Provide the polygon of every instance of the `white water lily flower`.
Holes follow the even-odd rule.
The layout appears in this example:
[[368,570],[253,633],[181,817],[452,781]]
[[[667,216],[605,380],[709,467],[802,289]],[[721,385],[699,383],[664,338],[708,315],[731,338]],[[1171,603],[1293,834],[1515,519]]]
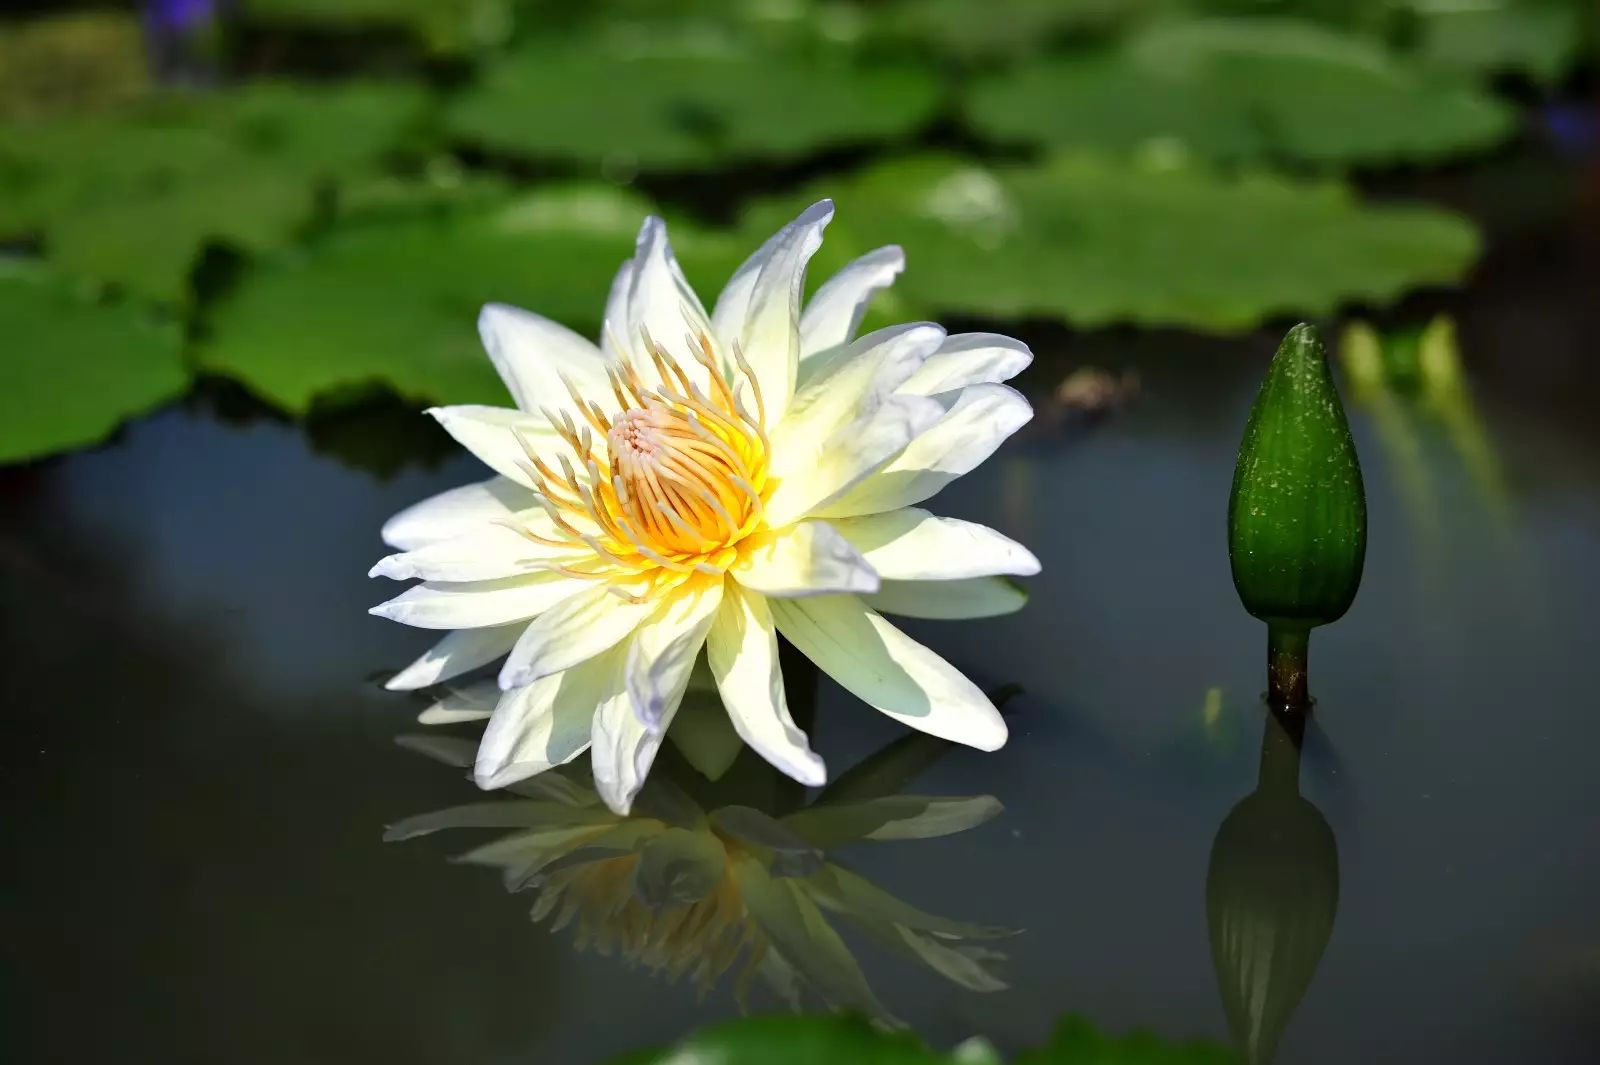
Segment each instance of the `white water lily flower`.
[[479,786],[496,788],[571,760],[590,747],[596,789],[613,810],[626,813],[652,763],[702,649],[737,733],[774,766],[808,786],[824,782],[825,768],[789,715],[778,665],[778,632],[855,696],[911,727],[989,751],[1004,744],[1007,728],[993,704],[963,674],[880,616],[979,617],[1016,610],[1024,595],[1002,575],[1035,574],[1039,564],[1026,548],[981,525],[932,515],[916,506],[984,460],[1033,414],[1024,397],[1003,384],[1032,359],[1024,344],[993,334],[948,335],[935,324],[902,325],[853,338],[869,299],[903,269],[901,249],[884,247],[846,266],[801,309],[806,265],[833,213],[823,200],[780,231],[738,269],[708,316],[673,258],[661,220],[649,218],[611,290],[601,347],[535,314],[500,305],[486,306],[479,319],[484,343],[518,407],[452,406],[430,411],[448,432],[499,475],[417,503],[385,523],[383,539],[402,552],[379,561],[372,574],[424,581],[371,612],[412,626],[455,631],[389,682],[390,689],[418,689],[505,657],[496,704],[474,767]]

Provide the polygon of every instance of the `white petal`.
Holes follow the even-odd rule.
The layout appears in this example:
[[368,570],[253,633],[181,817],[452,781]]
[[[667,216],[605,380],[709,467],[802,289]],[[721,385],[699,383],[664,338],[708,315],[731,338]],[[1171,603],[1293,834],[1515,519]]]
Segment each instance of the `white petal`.
[[618,345],[628,328],[628,298],[633,282],[633,260],[629,259],[623,263],[615,276],[608,295],[600,340],[600,348],[606,357],[620,360],[625,355]]
[[420,628],[441,629],[479,628],[502,625],[534,617],[570,597],[592,587],[591,582],[546,572],[477,583],[427,582],[410,588],[399,596],[370,609],[369,613]]
[[800,342],[799,317],[807,263],[822,243],[823,231],[833,217],[833,201],[824,199],[808,208],[764,244],[735,273],[719,299],[713,317],[716,333],[726,346],[739,345],[758,379],[769,419],[781,417],[793,393],[798,369]]
[[646,727],[656,732],[664,732],[687,687],[695,660],[704,644],[724,592],[726,581],[719,577],[697,582],[693,588],[679,591],[659,612],[646,622],[637,638],[630,642],[625,669],[628,693],[635,713]]
[[812,467],[826,442],[843,427],[876,411],[944,340],[944,330],[935,324],[919,323],[881,329],[817,358],[817,362],[825,363],[797,393],[783,419],[772,432],[772,475],[781,478],[796,470]]
[[418,723],[426,725],[444,725],[473,722],[490,718],[501,694],[493,679],[475,683],[462,688],[452,688],[418,715]]
[[488,304],[482,308],[477,323],[484,346],[517,406],[525,412],[537,412],[543,407],[565,407],[572,403],[564,381],[570,381],[582,396],[599,399],[609,395],[606,371],[608,361],[596,346],[567,328],[531,312],[503,304]]
[[499,678],[502,689],[507,690],[528,684],[542,677],[569,669],[613,647],[636,628],[655,609],[657,604],[627,602],[592,582],[582,582],[585,589],[543,614],[526,629],[508,657]]
[[919,580],[907,581],[885,580],[876,594],[865,597],[869,606],[882,612],[926,619],[966,619],[998,616],[1014,612],[1026,604],[1027,594],[1018,584],[1003,577],[985,576],[951,580]]
[[905,508],[874,515],[836,519],[832,523],[838,532],[853,544],[883,580],[922,580],[945,581],[961,578],[1004,574],[1031,575],[1040,572],[1039,561],[1026,547],[985,526],[957,519],[937,517],[919,508]]
[[763,597],[743,592],[736,584],[729,584],[707,639],[707,659],[733,727],[743,741],[777,769],[806,786],[821,786],[827,778],[824,763],[810,748],[805,734],[794,723],[787,705],[771,611]]
[[846,494],[812,509],[817,516],[840,517],[880,512],[918,504],[986,460],[1006,438],[1032,418],[1032,409],[1021,394],[1002,384],[981,384],[957,393],[949,410],[882,469]]
[[890,245],[872,251],[850,263],[821,285],[806,306],[800,320],[800,348],[802,364],[816,353],[851,340],[858,328],[873,294],[891,285],[905,267],[904,251],[898,246]]
[[460,405],[428,409],[427,413],[434,417],[449,434],[497,473],[527,488],[533,486],[529,475],[527,453],[518,439],[518,433],[538,452],[565,446],[543,416],[511,409],[474,405]]
[[480,525],[509,517],[512,513],[529,505],[531,498],[528,488],[502,477],[495,477],[488,480],[455,488],[431,497],[398,512],[383,525],[381,533],[384,542],[402,551],[412,550],[433,542],[449,539]]
[[733,578],[751,591],[770,596],[790,597],[876,591],[879,585],[878,576],[851,544],[830,526],[823,522],[805,521],[777,531],[759,534],[740,546],[740,558],[728,572]]
[[501,694],[482,738],[474,766],[474,778],[479,787],[487,789],[503,787],[570,761],[588,748],[595,708],[616,690],[621,664],[621,653],[615,650],[595,657],[571,669],[542,678],[530,684]]
[[385,687],[390,690],[415,690],[424,688],[477,668],[497,659],[509,651],[524,627],[518,623],[499,627],[472,628],[451,632],[415,661],[386,682]]
[[710,321],[699,299],[687,282],[672,252],[664,222],[652,216],[645,221],[638,236],[635,256],[632,262],[623,321],[614,342],[622,344],[626,358],[635,366],[650,366],[650,357],[644,346],[645,335],[671,355],[700,387],[707,387],[709,373],[693,359],[686,336],[691,333],[714,336]]
[[768,525],[780,528],[809,514],[820,513],[831,503],[852,494],[857,485],[875,475],[885,463],[902,452],[946,414],[943,406],[932,398],[895,395],[887,398],[875,411],[837,431],[826,443],[811,468],[792,471],[775,489],[766,507]]
[[902,387],[903,391],[925,395],[933,395],[977,384],[1004,382],[1019,373],[1032,362],[1032,352],[1025,343],[1002,335],[989,333],[968,333],[949,336],[937,352],[930,356]]
[[[685,691],[693,662],[703,643],[720,598],[723,581],[716,581],[674,597],[633,634],[626,645],[622,679],[615,692],[599,705],[592,722],[592,768],[597,792],[613,812],[626,815],[646,776]],[[645,723],[648,716],[655,726]]]
[[399,580],[418,578],[431,581],[460,582],[491,580],[539,571],[550,561],[570,557],[578,550],[571,547],[554,547],[532,541],[511,527],[512,522],[548,538],[554,530],[553,523],[543,510],[534,510],[481,525],[451,538],[427,544],[414,550],[384,557],[369,572],[369,576],[384,576]]
[[779,631],[824,672],[865,702],[911,727],[984,750],[995,750],[1006,741],[1007,727],[995,707],[973,683],[932,651],[911,639],[852,595],[799,600],[771,600],[770,605]]

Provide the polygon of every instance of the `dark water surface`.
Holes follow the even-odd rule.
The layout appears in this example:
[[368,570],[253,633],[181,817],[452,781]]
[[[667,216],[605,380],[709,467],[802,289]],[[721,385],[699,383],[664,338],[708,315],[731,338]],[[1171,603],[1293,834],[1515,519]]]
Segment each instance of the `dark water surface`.
[[[1068,335],[1016,325],[1041,358],[1020,381],[1041,412],[996,458],[935,501],[941,512],[988,522],[1031,545],[1045,563],[1023,613],[990,622],[911,622],[906,627],[991,689],[1013,684],[1011,743],[995,755],[952,748],[897,788],[917,795],[996,796],[1003,814],[948,838],[857,844],[834,855],[896,897],[937,915],[1024,930],[999,942],[1010,990],[979,994],[845,931],[881,1003],[939,1046],[981,1032],[1008,1051],[1040,1042],[1059,1013],[1077,1011],[1114,1030],[1144,1025],[1172,1037],[1229,1035],[1208,929],[1208,869],[1218,920],[1278,963],[1222,962],[1235,1001],[1286,1014],[1325,934],[1329,943],[1280,1044],[1279,1061],[1593,1062],[1600,1059],[1600,714],[1592,680],[1600,587],[1600,426],[1595,419],[1596,245],[1565,224],[1501,244],[1466,295],[1453,299],[1471,395],[1451,406],[1396,392],[1358,403],[1345,388],[1368,484],[1371,536],[1365,584],[1348,618],[1313,637],[1312,687],[1319,700],[1295,783],[1278,780],[1221,832],[1231,809],[1257,787],[1263,735],[1264,629],[1240,609],[1228,578],[1223,518],[1235,446],[1274,337],[1219,342],[1169,334]],[[432,637],[365,614],[393,585],[367,579],[383,517],[426,494],[482,475],[464,455],[421,469],[406,443],[364,445],[398,470],[385,479],[354,468],[294,425],[222,417],[210,399],[137,422],[106,448],[0,474],[0,629],[5,649],[3,938],[11,969],[0,1055],[6,1061],[585,1063],[658,1042],[737,1011],[727,978],[706,996],[528,921],[531,894],[507,895],[494,872],[446,861],[489,836],[459,832],[385,844],[385,825],[480,796],[460,771],[395,745],[425,703],[378,686]],[[824,679],[811,731],[835,774],[905,734]],[[1144,389],[1136,404],[1092,429],[1073,424],[1050,403],[1054,384],[1081,362],[1138,367]],[[727,785],[736,802],[781,813],[804,797],[744,765]]]

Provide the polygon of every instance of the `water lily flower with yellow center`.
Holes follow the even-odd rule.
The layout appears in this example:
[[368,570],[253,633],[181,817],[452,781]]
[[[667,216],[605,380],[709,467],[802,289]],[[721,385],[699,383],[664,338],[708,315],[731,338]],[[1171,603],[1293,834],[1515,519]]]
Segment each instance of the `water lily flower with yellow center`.
[[880,616],[977,617],[1013,611],[1024,597],[1004,576],[1037,573],[1039,563],[1024,547],[981,525],[936,516],[916,506],[983,461],[1033,413],[1023,396],[1002,384],[1031,361],[1022,343],[990,334],[949,335],[932,323],[898,326],[854,337],[869,298],[901,272],[903,257],[895,246],[867,253],[820,287],[801,313],[805,271],[834,209],[824,200],[782,229],[737,270],[708,316],[677,265],[660,219],[649,218],[612,288],[600,347],[531,312],[490,304],[479,318],[484,343],[518,407],[453,406],[431,411],[445,429],[499,475],[425,500],[386,522],[382,536],[396,549],[372,573],[424,581],[372,613],[423,628],[456,630],[388,683],[394,689],[422,688],[506,656],[499,674],[500,698],[474,766],[480,787],[499,787],[571,760],[590,747],[596,788],[612,810],[626,813],[674,716],[701,648],[738,734],[772,764],[808,786],[823,783],[825,768],[789,715],[778,665],[778,632],[861,700],[914,728],[989,751],[1004,743],[1007,728],[991,702],[963,674]]

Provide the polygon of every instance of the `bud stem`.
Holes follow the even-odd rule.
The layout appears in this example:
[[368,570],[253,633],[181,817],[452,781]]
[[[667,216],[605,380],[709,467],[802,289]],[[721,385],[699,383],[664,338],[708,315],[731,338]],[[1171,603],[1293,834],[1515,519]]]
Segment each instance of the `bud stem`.
[[1273,709],[1288,710],[1304,709],[1310,705],[1307,683],[1309,642],[1309,627],[1268,622],[1268,702]]

